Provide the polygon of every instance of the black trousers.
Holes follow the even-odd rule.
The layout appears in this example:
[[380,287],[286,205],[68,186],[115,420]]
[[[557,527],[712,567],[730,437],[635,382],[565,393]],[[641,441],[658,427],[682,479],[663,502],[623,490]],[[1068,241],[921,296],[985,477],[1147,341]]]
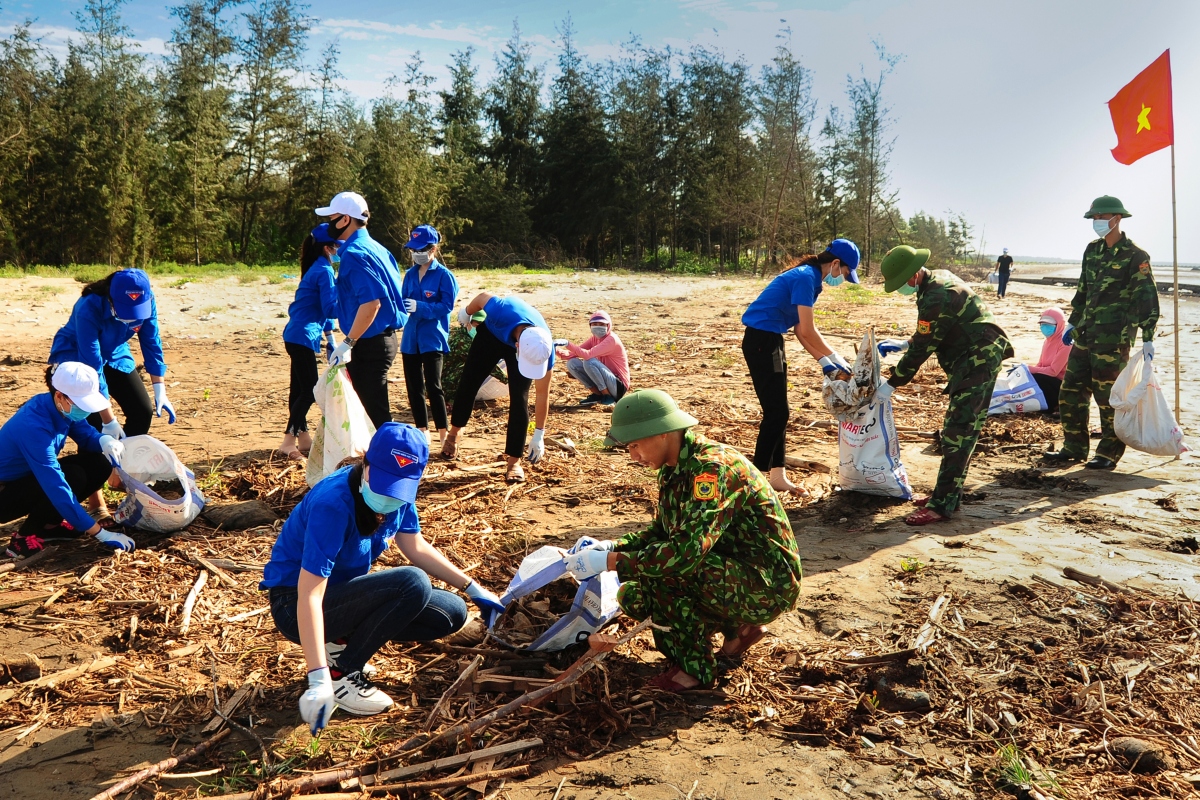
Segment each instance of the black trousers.
[[510,406],[507,426],[505,454],[519,459],[523,456],[529,420],[529,392],[532,381],[519,373],[516,349],[513,345],[502,342],[484,325],[479,325],[469,350],[453,403],[451,422],[455,427],[462,427],[467,424],[473,411],[474,399],[485,380],[500,360],[505,360],[508,379]]
[[[63,519],[62,514],[55,509],[46,493],[34,475],[0,484],[0,522],[9,522],[23,516],[27,517],[19,531],[21,535],[39,534],[45,527],[59,524]],[[59,459],[59,465],[77,501],[81,502],[101,488],[109,477],[113,469],[107,457],[102,453],[85,452],[69,455]]]
[[789,407],[787,391],[787,372],[783,335],[747,327],[743,338],[742,349],[757,397],[762,408],[762,417],[753,460],[754,466],[764,473],[773,468],[785,466],[786,445],[785,440],[786,429],[789,418]]
[[294,435],[308,431],[307,415],[314,402],[314,387],[319,378],[317,356],[315,352],[305,345],[285,342],[285,349],[290,358],[289,419],[285,434]]
[[[143,435],[149,432],[154,407],[141,376],[136,369],[129,373],[125,373],[105,365],[104,372],[110,399],[124,412],[125,420],[122,427],[127,436]],[[103,425],[99,412],[88,416],[88,422],[99,431]]]
[[397,354],[398,343],[393,330],[375,336],[358,340],[352,350],[351,359],[347,366],[350,378],[368,416],[377,429],[387,422],[392,421],[387,376]]
[[1033,373],[1033,377],[1038,385],[1042,390],[1047,402],[1047,411],[1051,413],[1058,411],[1059,403],[1059,396],[1062,383],[1062,380],[1049,375],[1038,373]]
[[[441,379],[443,358],[444,354],[440,352],[428,352],[416,354],[401,354],[408,398],[416,428],[427,430],[430,413],[438,430],[445,430],[447,426],[447,414],[446,401]],[[426,397],[428,391],[428,407]]]

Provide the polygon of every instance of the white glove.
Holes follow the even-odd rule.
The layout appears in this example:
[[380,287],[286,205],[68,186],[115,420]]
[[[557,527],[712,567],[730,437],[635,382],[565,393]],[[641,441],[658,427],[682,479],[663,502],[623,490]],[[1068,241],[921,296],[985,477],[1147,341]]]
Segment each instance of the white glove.
[[586,549],[574,554],[568,555],[562,560],[567,571],[571,573],[577,580],[582,581],[599,574],[607,570],[608,551],[596,549]]
[[844,360],[840,355],[835,352],[818,360],[819,365],[821,365],[824,376],[831,376],[841,372],[849,373],[853,370]]
[[883,340],[876,345],[880,356],[885,357],[894,353],[902,353],[907,351],[910,346],[910,342],[905,339],[888,338]]
[[115,418],[111,421],[103,424],[101,431],[104,435],[110,436],[118,440],[127,438],[119,421]]
[[314,736],[328,724],[329,719],[336,707],[331,675],[329,667],[323,667],[308,673],[308,681],[309,687],[299,700],[300,717],[310,726],[310,732]]
[[894,387],[888,382],[884,381],[877,388],[875,394],[875,399],[882,401],[890,399],[893,395],[894,391]]
[[528,448],[527,457],[531,464],[536,464],[543,458],[545,453],[544,441],[544,429],[535,429]]
[[164,383],[152,383],[154,397],[156,417],[161,417],[164,410],[168,412],[168,420],[169,424],[174,424],[176,420],[176,414],[173,407],[167,398],[166,391],[166,387]]
[[111,435],[107,434],[102,434],[99,439],[99,443],[102,451],[108,458],[111,463],[115,466],[119,465],[125,449],[123,443]]
[[404,306],[406,313],[411,314],[415,313],[417,305],[417,300],[409,298],[404,298]]
[[98,542],[114,550],[118,550],[128,552],[135,550],[136,546],[134,540],[125,534],[105,529],[101,529],[95,537]]
[[1143,343],[1143,353],[1146,359],[1153,359],[1155,354],[1154,345],[1152,341],[1147,341]]
[[344,340],[335,347],[327,359],[330,366],[334,366],[343,365],[349,363],[351,359],[351,345]]
[[595,540],[590,537],[584,536],[579,539],[568,551],[573,554],[585,550],[601,550],[608,552],[615,550],[615,540]]
[[459,324],[465,327],[469,325],[470,321],[470,316],[466,311],[465,305],[458,310],[457,317]]

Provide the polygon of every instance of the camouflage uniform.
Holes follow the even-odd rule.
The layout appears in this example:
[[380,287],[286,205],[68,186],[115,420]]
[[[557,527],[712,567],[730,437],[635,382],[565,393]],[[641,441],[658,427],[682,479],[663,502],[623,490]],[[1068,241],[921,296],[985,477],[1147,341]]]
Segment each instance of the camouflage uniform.
[[980,298],[950,271],[938,270],[930,273],[917,289],[918,322],[916,334],[910,339],[910,346],[892,372],[889,383],[896,388],[910,382],[922,364],[936,351],[939,363],[949,380],[944,391],[950,398],[941,433],[942,459],[936,484],[926,507],[947,517],[958,508],[971,457],[986,418],[995,382],[1003,361],[1014,354],[1008,339]]
[[1116,436],[1114,429],[1114,412],[1109,402],[1110,388],[1128,361],[1129,350],[1137,328],[1142,328],[1143,341],[1152,341],[1159,314],[1159,300],[1147,253],[1122,234],[1115,246],[1109,249],[1102,238],[1091,242],[1085,250],[1081,272],[1068,323],[1075,326],[1075,344],[1069,357],[1060,395],[1060,414],[1065,435],[1061,452],[1073,458],[1087,459],[1090,450],[1089,425],[1090,398],[1094,396],[1099,407],[1103,435],[1095,455],[1117,462],[1125,452],[1125,445]]
[[801,565],[796,543],[785,510],[764,476],[736,449],[710,441],[688,429],[677,466],[660,468],[658,515],[648,528],[627,534],[617,541],[615,550],[633,557],[617,559],[617,573],[623,582],[618,597],[623,612],[638,620],[648,618],[672,630],[654,632],[657,649],[689,674],[707,685],[714,680],[716,664],[710,637],[719,630],[731,639],[741,623],[767,623],[794,607],[800,593]]
[[[455,396],[473,339],[462,326],[455,326],[449,335],[450,349],[443,360],[442,381],[443,390],[446,398],[452,403]],[[497,366],[490,374],[502,383],[507,383],[507,378],[504,372]]]

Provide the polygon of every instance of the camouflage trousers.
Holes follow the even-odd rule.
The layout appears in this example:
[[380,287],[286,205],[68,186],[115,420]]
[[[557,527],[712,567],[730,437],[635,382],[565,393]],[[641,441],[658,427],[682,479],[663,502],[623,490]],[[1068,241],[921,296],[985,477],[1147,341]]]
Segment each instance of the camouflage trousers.
[[942,457],[936,484],[926,507],[946,517],[958,509],[970,462],[981,430],[985,422],[996,379],[1004,359],[1011,351],[1006,339],[985,346],[970,356],[971,366],[965,375],[955,383],[959,388],[950,398],[942,429],[940,442]]
[[1110,391],[1116,379],[1129,360],[1129,344],[1093,344],[1076,341],[1069,356],[1065,376],[1060,390],[1059,407],[1065,440],[1060,451],[1073,457],[1088,459],[1090,447],[1089,420],[1091,397],[1095,398],[1100,414],[1102,437],[1096,451],[1096,456],[1118,461],[1125,452],[1125,444],[1116,437],[1114,426],[1114,411],[1110,404]]
[[711,640],[714,633],[721,632],[728,638],[734,637],[739,626],[746,623],[766,624],[794,607],[800,592],[800,576],[785,572],[779,575],[764,575],[760,569],[710,552],[703,560],[699,568],[685,576],[669,576],[626,581],[621,586],[617,599],[624,613],[637,620],[649,618],[657,624],[669,627],[669,631],[654,631],[655,646],[669,660],[706,685],[711,684],[716,678],[716,663]]

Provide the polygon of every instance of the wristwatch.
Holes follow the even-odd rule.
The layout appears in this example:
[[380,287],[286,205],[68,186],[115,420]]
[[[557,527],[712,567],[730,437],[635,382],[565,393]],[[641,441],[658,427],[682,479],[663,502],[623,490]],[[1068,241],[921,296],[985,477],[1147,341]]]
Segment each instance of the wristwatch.
[[343,342],[347,344],[352,348],[355,346],[357,340],[348,336],[346,336],[343,341]]

